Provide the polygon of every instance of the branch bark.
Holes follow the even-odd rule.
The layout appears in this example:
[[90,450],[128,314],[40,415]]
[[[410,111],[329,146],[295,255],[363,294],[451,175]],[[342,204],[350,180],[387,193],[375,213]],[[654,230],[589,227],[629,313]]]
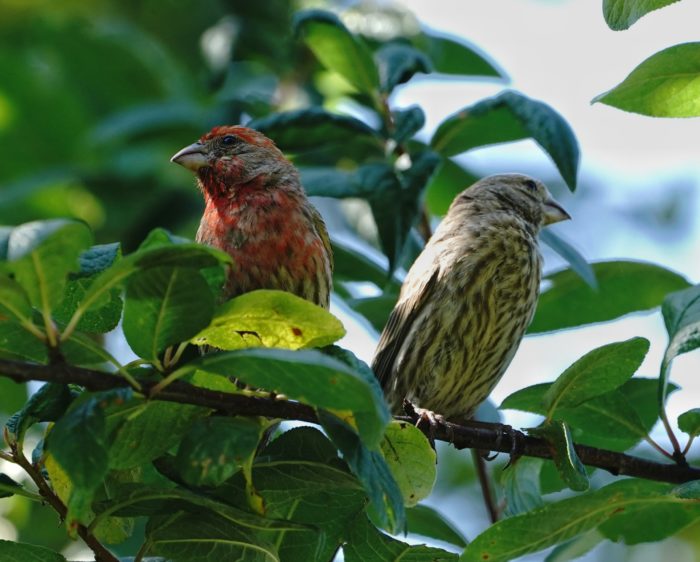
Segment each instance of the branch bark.
[[[231,415],[262,416],[319,423],[314,407],[292,401],[245,396],[200,388],[181,381],[175,381],[155,395],[150,394],[157,381],[139,380],[145,396],[151,399],[208,407]],[[469,448],[551,459],[553,454],[547,442],[501,424],[472,422],[467,425],[458,425],[447,422],[438,422],[434,429],[434,439],[452,443],[458,449]],[[657,462],[617,452],[576,444],[577,453],[584,464],[605,470],[615,475],[623,475],[673,483],[682,483],[700,479],[700,468]],[[99,391],[129,387],[129,383],[118,375],[64,364],[42,365],[0,359],[0,375],[11,379],[18,383],[28,382],[32,380],[80,385],[91,391]],[[411,416],[401,416],[396,419],[416,422]]]

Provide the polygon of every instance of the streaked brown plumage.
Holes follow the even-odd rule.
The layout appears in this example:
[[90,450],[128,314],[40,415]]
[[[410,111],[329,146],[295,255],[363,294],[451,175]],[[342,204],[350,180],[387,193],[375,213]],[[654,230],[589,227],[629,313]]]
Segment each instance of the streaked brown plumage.
[[447,214],[409,271],[401,290],[398,301],[381,336],[373,363],[373,368],[394,411],[399,412],[404,398],[421,408],[457,421],[468,419],[497,383],[510,363],[533,315],[538,297],[542,263],[538,248],[537,236],[541,226],[571,218],[554,200],[541,182],[520,174],[502,174],[484,178],[456,197]]

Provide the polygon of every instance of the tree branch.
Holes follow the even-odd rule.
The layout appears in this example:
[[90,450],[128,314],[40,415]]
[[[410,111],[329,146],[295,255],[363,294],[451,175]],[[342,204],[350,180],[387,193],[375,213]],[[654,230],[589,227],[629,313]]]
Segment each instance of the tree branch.
[[[314,407],[292,401],[254,397],[205,389],[180,381],[175,381],[155,395],[150,396],[151,390],[158,381],[138,380],[142,385],[144,395],[152,399],[208,407],[231,415],[262,416],[319,423]],[[551,459],[552,452],[547,442],[500,424],[473,422],[463,425],[458,425],[447,422],[438,422],[434,428],[434,438],[451,443],[458,449],[469,448]],[[700,469],[692,467],[657,462],[617,452],[576,444],[577,454],[584,464],[605,470],[615,475],[624,475],[673,483],[681,483],[700,479]],[[129,387],[129,383],[118,375],[62,364],[48,366],[0,359],[0,375],[20,383],[34,380],[79,385],[91,391],[99,391]],[[415,422],[412,417],[401,416],[396,419]]]

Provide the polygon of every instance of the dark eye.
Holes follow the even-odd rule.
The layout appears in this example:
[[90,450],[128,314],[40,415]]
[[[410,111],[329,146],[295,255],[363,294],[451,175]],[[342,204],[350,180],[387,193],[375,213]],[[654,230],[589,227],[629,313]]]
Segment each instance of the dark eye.
[[235,143],[237,138],[233,135],[227,135],[223,137],[221,141],[223,145],[231,145]]
[[537,190],[537,186],[535,182],[535,181],[528,179],[529,180],[525,180],[524,185],[530,190],[535,191]]

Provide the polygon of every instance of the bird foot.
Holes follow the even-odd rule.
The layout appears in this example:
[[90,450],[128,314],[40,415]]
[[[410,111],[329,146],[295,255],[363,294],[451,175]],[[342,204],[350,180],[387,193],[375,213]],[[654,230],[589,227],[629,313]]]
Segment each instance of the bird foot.
[[429,441],[432,448],[435,449],[435,436],[438,426],[446,423],[446,419],[441,415],[427,409],[417,407],[406,398],[403,403],[403,407],[406,414],[414,420],[415,426],[425,434]]

